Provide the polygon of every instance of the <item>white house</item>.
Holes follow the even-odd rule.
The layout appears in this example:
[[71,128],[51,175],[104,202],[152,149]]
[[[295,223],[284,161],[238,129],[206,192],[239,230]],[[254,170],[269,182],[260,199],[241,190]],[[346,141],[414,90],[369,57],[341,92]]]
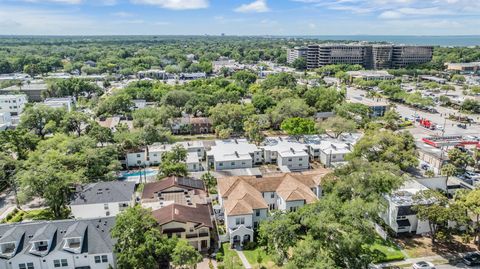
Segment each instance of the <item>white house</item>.
[[406,181],[401,188],[391,194],[385,196],[388,206],[386,212],[382,213],[381,216],[389,227],[397,234],[405,233],[420,234],[429,233],[430,229],[428,221],[423,221],[418,219],[416,214],[412,208],[416,203],[414,199],[414,195],[421,191],[428,190],[428,188],[417,181],[412,179]]
[[[190,172],[201,171],[203,168],[200,161],[204,159],[205,153],[205,149],[204,145],[202,141],[191,141],[187,142],[180,142],[173,144],[155,144],[148,146],[142,150],[138,150],[127,153],[126,158],[126,163],[127,167],[151,166],[155,166],[160,165],[161,161],[162,154],[165,152],[171,151],[174,146],[179,145],[185,148],[188,153],[186,162]],[[196,154],[197,158],[194,158]]]
[[11,116],[9,112],[0,112],[0,131],[4,130],[11,126],[12,126],[12,121]]
[[147,105],[147,103],[145,99],[135,99],[131,101],[134,103],[134,107],[132,108],[133,110],[142,109],[146,107]]
[[45,105],[52,108],[65,108],[68,112],[72,111],[73,108],[75,104],[75,98],[73,97],[63,97],[61,98],[46,98],[44,101],[44,105]]
[[345,162],[346,155],[352,151],[355,144],[361,137],[361,134],[354,134],[343,134],[336,138],[332,138],[327,135],[315,136],[305,136],[304,140],[307,145],[309,154],[311,160],[317,160],[327,167],[331,167]]
[[309,168],[309,155],[307,152],[308,148],[306,144],[300,142],[296,139],[288,137],[268,137],[263,143],[264,145],[260,147],[263,149],[263,156],[265,163],[275,163],[284,171],[298,171],[305,170]]
[[106,269],[110,267],[116,268],[115,256],[113,252],[113,242],[110,236],[110,231],[115,222],[115,217],[96,219],[78,220],[37,221],[31,222],[0,225],[0,268],[5,269],[36,269],[77,268]]
[[8,94],[6,95],[0,95],[0,113],[6,112],[10,113],[11,116],[18,116],[22,113],[24,109],[26,104],[28,103],[26,94]]
[[134,205],[135,201],[134,193],[135,193],[135,182],[119,181],[113,181],[111,182],[103,182],[93,183],[78,187],[70,203],[71,213],[76,219],[82,219],[104,217],[115,216],[129,207]]
[[243,244],[244,242],[253,241],[254,230],[256,229],[261,221],[266,219],[270,210],[294,211],[306,204],[312,203],[318,199],[322,194],[320,183],[324,175],[328,173],[328,170],[324,169],[313,172],[297,173],[288,173],[260,178],[250,176],[218,178],[218,191],[219,203],[223,212],[224,216],[227,235],[231,244]]
[[216,171],[231,169],[252,168],[254,165],[261,164],[263,160],[262,155],[262,150],[255,145],[250,143],[245,139],[234,139],[230,140],[215,140],[215,146],[211,146],[211,150],[207,152],[207,160],[208,166],[212,167]]

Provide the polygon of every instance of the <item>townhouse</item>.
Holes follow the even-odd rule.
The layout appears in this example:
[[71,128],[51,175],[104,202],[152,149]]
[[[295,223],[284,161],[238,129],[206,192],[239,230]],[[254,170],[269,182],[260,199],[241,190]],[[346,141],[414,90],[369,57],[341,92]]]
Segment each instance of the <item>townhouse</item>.
[[218,179],[218,197],[222,212],[224,216],[227,237],[231,244],[236,245],[253,241],[254,232],[261,221],[267,219],[269,212],[273,210],[291,211],[295,211],[306,204],[315,202],[322,194],[322,190],[320,185],[322,178],[330,171],[326,169],[322,169],[309,172],[299,173],[287,173],[259,178],[250,176],[236,177],[228,177]]
[[76,191],[72,197],[70,204],[71,213],[75,219],[82,219],[104,217],[115,216],[131,206],[135,204],[135,182],[119,181],[113,181],[111,182],[101,182],[78,186]]
[[191,115],[184,115],[181,117],[172,119],[170,123],[170,127],[173,134],[191,134],[189,135],[198,134],[205,134],[213,132],[213,126],[211,120],[207,117],[195,117]]
[[217,171],[232,169],[250,168],[263,162],[262,154],[262,150],[255,145],[250,143],[245,139],[233,139],[229,140],[216,140],[215,143],[207,153],[207,165]]
[[151,145],[139,150],[135,150],[127,153],[126,155],[125,164],[128,167],[158,166],[161,162],[162,154],[171,150],[174,146],[179,145],[183,147],[187,150],[187,159],[186,161],[188,169],[191,172],[199,171],[203,170],[203,166],[201,164],[201,160],[205,160],[205,149],[204,145],[202,141],[192,141],[188,142],[180,142],[173,144],[155,144]]
[[309,155],[307,152],[308,148],[306,144],[300,143],[297,139],[290,137],[267,137],[260,148],[264,151],[263,152],[264,163],[276,163],[282,171],[296,171],[305,170],[309,168]]
[[110,231],[114,225],[115,221],[114,217],[102,218],[80,220],[36,221],[32,222],[9,224],[4,224],[0,225],[0,268],[11,269],[43,269],[66,268],[82,268],[99,269],[116,268],[114,249],[114,243],[110,235]]
[[61,98],[47,98],[45,99],[43,104],[49,107],[54,108],[63,108],[67,110],[68,112],[72,111],[73,108],[76,102],[74,97],[63,97]]
[[211,213],[209,207],[209,202],[203,181],[191,178],[175,177],[169,177],[159,181],[145,184],[142,194],[141,201],[142,208],[143,207],[152,209],[152,214],[159,224],[161,231],[169,237],[175,236],[186,240],[199,251],[207,251],[211,245],[210,235],[213,227]]

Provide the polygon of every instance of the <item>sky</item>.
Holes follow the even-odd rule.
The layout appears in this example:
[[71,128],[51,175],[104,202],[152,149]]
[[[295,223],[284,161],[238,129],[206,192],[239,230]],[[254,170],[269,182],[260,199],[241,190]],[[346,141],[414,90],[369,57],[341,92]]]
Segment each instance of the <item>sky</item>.
[[205,35],[217,35],[223,33],[227,35],[480,35],[480,0],[0,0],[0,35]]

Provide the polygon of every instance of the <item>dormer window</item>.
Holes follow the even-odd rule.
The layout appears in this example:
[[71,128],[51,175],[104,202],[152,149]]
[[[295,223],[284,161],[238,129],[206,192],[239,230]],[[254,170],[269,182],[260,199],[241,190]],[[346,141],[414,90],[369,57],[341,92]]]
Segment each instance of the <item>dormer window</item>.
[[82,239],[80,238],[65,238],[64,241],[63,249],[74,253],[80,253],[82,244]]
[[10,243],[4,243],[0,245],[0,252],[1,254],[6,256],[10,256],[14,254],[16,249],[16,243],[12,242],[8,242]]
[[43,255],[47,254],[49,248],[49,244],[48,241],[42,240],[43,241],[38,241],[32,242],[32,246],[30,250],[30,253],[41,255]]

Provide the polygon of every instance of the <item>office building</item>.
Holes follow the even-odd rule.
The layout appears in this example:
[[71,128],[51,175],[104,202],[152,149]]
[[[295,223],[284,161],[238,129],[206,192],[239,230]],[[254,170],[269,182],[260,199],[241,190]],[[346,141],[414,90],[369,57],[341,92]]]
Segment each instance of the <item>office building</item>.
[[308,50],[308,48],[306,47],[296,47],[292,49],[287,49],[287,63],[291,64],[292,63],[297,59],[301,57],[306,57]]
[[433,46],[427,46],[391,45],[346,44],[314,44],[307,47],[306,54],[302,54],[303,50],[298,49],[288,50],[288,56],[292,62],[299,57],[306,57],[307,65],[308,70],[328,65],[337,64],[341,64],[360,65],[368,69],[404,68],[411,65],[422,64],[431,61],[433,53]]

